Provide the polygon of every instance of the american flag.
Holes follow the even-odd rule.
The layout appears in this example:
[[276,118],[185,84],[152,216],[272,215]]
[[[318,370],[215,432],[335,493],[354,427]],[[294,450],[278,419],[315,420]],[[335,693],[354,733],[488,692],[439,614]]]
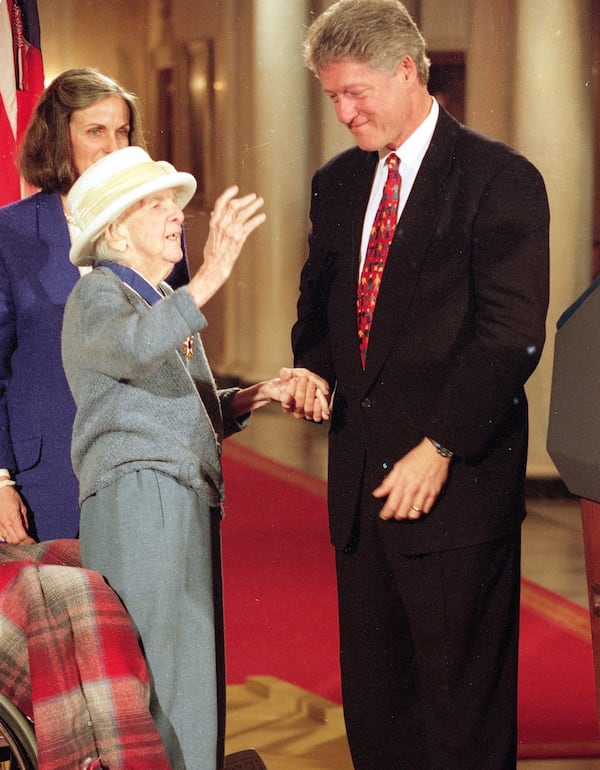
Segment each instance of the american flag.
[[21,182],[15,163],[15,152],[44,86],[43,64],[41,51],[39,18],[36,0],[0,0],[0,205],[17,200],[29,192]]

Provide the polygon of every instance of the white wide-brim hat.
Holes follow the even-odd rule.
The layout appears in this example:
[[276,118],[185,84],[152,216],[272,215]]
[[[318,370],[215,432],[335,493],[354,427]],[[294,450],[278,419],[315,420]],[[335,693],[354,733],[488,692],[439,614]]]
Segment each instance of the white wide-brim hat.
[[153,161],[141,147],[131,146],[114,151],[94,163],[77,179],[67,196],[67,204],[74,222],[81,228],[81,233],[73,242],[69,255],[70,261],[79,266],[92,265],[94,244],[103,231],[133,204],[157,192],[174,189],[178,208],[183,209],[194,195],[197,185],[195,178],[187,172],[178,172],[171,164],[164,161]]

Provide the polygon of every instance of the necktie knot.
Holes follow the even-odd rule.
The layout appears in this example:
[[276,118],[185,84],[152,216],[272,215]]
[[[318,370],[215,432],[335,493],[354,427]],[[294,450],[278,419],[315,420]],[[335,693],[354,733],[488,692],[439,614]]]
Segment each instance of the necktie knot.
[[388,168],[388,175],[390,171],[398,171],[399,165],[399,160],[398,156],[394,153],[390,153],[386,159],[386,164]]
[[380,205],[383,209],[381,216],[385,219],[389,229],[390,237],[390,242],[396,225],[396,220],[398,208],[400,184],[399,166],[400,162],[398,157],[395,153],[391,153],[386,158],[385,163],[388,171],[386,180]]

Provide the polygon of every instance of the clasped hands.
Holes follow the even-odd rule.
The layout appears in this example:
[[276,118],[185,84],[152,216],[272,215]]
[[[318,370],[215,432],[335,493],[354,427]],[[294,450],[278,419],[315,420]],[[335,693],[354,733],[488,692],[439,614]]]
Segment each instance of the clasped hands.
[[284,412],[291,415],[296,419],[307,419],[318,423],[329,418],[330,414],[330,390],[327,381],[307,369],[298,367],[294,368],[285,367],[280,370],[279,379],[281,386],[281,407]]

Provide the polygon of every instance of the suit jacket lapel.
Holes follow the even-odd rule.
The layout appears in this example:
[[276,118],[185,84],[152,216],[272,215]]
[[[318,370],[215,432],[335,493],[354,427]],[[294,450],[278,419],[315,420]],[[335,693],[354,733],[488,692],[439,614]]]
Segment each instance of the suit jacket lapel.
[[356,313],[356,297],[363,223],[365,211],[368,204],[374,173],[378,158],[377,153],[367,153],[356,150],[354,161],[345,171],[346,175],[340,181],[340,194],[343,198],[344,213],[340,218],[340,229],[346,240],[337,252],[338,266],[332,299],[332,313],[330,321],[336,328],[336,355],[338,359],[338,366],[342,361],[347,369],[346,379],[361,376],[362,372],[359,349]]

